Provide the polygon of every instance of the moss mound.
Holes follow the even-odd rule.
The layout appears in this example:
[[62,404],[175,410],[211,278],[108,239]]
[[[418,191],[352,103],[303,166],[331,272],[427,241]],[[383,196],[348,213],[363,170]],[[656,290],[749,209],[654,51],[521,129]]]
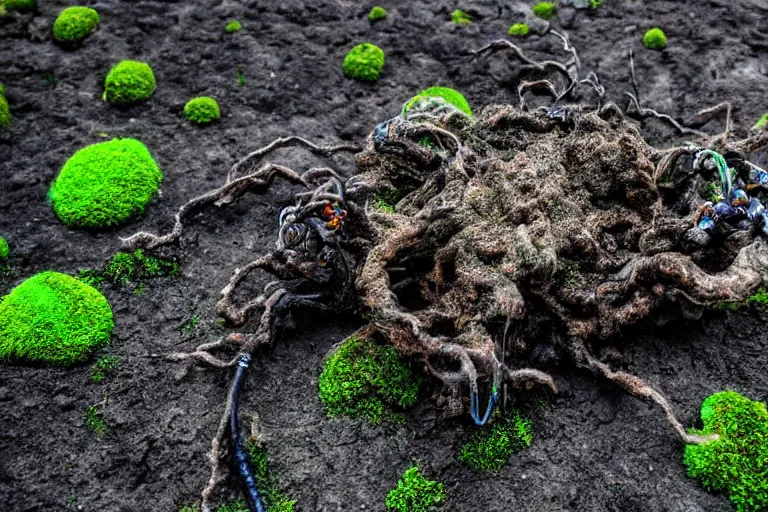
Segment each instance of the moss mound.
[[751,400],[735,392],[727,391],[711,395],[703,402],[701,410],[703,430],[689,430],[696,434],[718,434],[720,439],[703,444],[685,446],[684,461],[688,468],[689,475],[700,480],[704,487],[711,490],[725,492],[736,506],[738,512],[755,512],[768,510],[768,414],[764,403]]
[[396,487],[389,492],[386,498],[387,512],[427,512],[443,502],[445,498],[444,488],[442,483],[425,479],[419,471],[418,467],[414,465],[406,471],[398,482]]
[[511,26],[508,31],[508,34],[515,37],[522,37],[526,36],[529,32],[530,28],[527,24],[523,23],[516,23]]
[[383,51],[378,47],[370,43],[362,43],[352,48],[345,56],[342,66],[344,73],[348,76],[355,79],[366,81],[373,81],[377,80],[385,61],[385,56]]
[[229,21],[225,27],[225,32],[230,33],[236,32],[240,30],[241,30],[242,26],[239,20],[234,19]]
[[189,99],[184,108],[184,116],[190,121],[196,124],[206,124],[211,122],[220,118],[220,109],[215,99],[205,96]]
[[369,21],[374,22],[380,20],[385,19],[387,15],[387,11],[382,7],[378,6],[374,6],[369,13],[368,17]]
[[459,456],[460,461],[473,469],[497,472],[506,464],[510,456],[530,446],[532,438],[530,421],[523,419],[517,411],[508,417],[502,418],[496,416],[490,428],[483,428],[476,431],[472,436],[469,442],[462,447]]
[[414,104],[423,99],[436,97],[441,98],[450,104],[454,106],[469,116],[472,116],[471,107],[463,95],[459,92],[452,88],[435,86],[436,87],[431,87],[420,92],[406,103],[403,110],[403,113],[407,112]]
[[48,271],[36,275],[24,281],[0,301],[0,359],[19,360],[61,365],[68,365],[84,360],[91,351],[109,343],[113,322],[111,308],[104,296],[95,289],[70,276],[55,272]]
[[59,14],[54,23],[53,28],[53,36],[57,41],[65,43],[72,43],[81,41],[95,30],[100,21],[97,11],[91,8],[79,6],[73,6],[65,9]]
[[8,258],[10,254],[10,249],[5,239],[1,236],[0,237],[0,260],[4,260]]
[[11,118],[9,106],[7,101],[5,97],[5,87],[0,83],[0,129],[6,129],[10,127],[11,123]]
[[462,25],[469,24],[473,21],[470,15],[464,11],[460,9],[455,9],[451,14],[451,21],[453,24]]
[[128,105],[146,100],[152,95],[156,88],[155,78],[151,68],[147,63],[129,60],[124,60],[113,66],[105,79],[105,89],[103,95],[105,101],[118,105]]
[[35,9],[37,5],[37,0],[5,0],[2,2],[0,2],[0,9],[4,9],[7,11],[12,11],[16,10],[21,11],[30,11]]
[[666,47],[667,40],[666,36],[662,30],[658,28],[652,28],[645,33],[642,40],[643,44],[649,49],[660,50]]
[[70,227],[89,228],[103,228],[117,225],[143,209],[156,192],[162,179],[162,173],[146,147],[138,140],[126,138],[94,144],[81,149],[68,159],[50,188],[49,197],[54,211],[61,221]]
[[541,18],[545,19],[549,19],[553,17],[556,11],[556,7],[555,3],[549,2],[540,2],[533,6],[532,10],[535,15]]
[[358,335],[353,335],[341,344],[335,353],[328,358],[319,379],[319,396],[330,417],[345,415],[366,418],[374,424],[384,420],[400,422],[404,421],[404,415],[394,410],[410,407],[416,403],[421,382],[401,360],[395,348],[391,346],[381,346],[366,338]]

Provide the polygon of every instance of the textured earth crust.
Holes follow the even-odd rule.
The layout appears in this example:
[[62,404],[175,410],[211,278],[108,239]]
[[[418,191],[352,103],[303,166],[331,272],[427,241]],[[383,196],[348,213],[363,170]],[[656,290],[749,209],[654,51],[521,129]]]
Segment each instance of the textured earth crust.
[[[76,50],[60,48],[51,38],[54,17],[71,2],[39,0],[38,12],[16,15],[0,26],[0,81],[5,85],[14,121],[10,131],[0,133],[0,233],[12,247],[11,274],[0,274],[0,294],[5,294],[29,275],[48,269],[73,274],[80,268],[101,266],[119,247],[119,239],[139,230],[167,232],[174,211],[189,198],[224,182],[229,167],[240,157],[279,136],[298,134],[316,142],[361,141],[377,122],[392,117],[411,95],[435,83],[461,89],[474,108],[516,100],[517,63],[503,55],[471,61],[466,53],[504,35],[524,7],[513,2],[387,1],[388,19],[371,25],[366,16],[373,4],[343,0],[214,2],[85,2],[101,13],[101,27]],[[290,200],[290,187],[281,184],[262,197],[250,195],[231,207],[205,212],[185,233],[179,277],[149,281],[142,295],[133,295],[131,287],[105,287],[116,321],[112,345],[102,353],[120,357],[117,371],[100,383],[91,382],[89,364],[69,369],[0,365],[0,511],[174,511],[197,498],[209,475],[207,454],[228,389],[230,371],[170,362],[149,355],[189,349],[227,334],[212,309],[231,272],[272,247],[278,210]],[[475,473],[457,462],[458,447],[469,428],[468,418],[441,420],[429,388],[404,425],[369,425],[363,420],[327,418],[317,397],[317,378],[326,352],[358,327],[353,318],[310,318],[256,357],[240,406],[245,415],[258,412],[276,478],[302,511],[384,510],[385,495],[414,460],[426,475],[446,483],[447,511],[731,511],[727,498],[708,493],[685,474],[681,448],[658,409],[587,373],[565,366],[551,369],[560,392],[535,414],[533,444],[496,474]],[[607,0],[595,12],[562,8],[553,25],[567,32],[582,61],[583,72],[596,71],[610,99],[624,105],[622,93],[631,89],[626,52],[633,47],[643,104],[684,120],[703,108],[729,99],[738,137],[768,108],[768,39],[760,24],[768,15],[766,0],[652,1]],[[698,406],[711,393],[730,388],[756,400],[768,400],[768,317],[752,312],[710,312],[702,321],[658,328],[642,327],[615,343],[621,358],[611,360],[666,393],[686,426],[698,426]],[[47,188],[67,158],[81,147],[116,136],[138,138],[150,149],[165,176],[161,193],[142,215],[115,230],[96,233],[69,229],[56,219],[46,201]],[[103,77],[123,57],[151,62],[159,85],[153,97],[142,105],[120,110],[101,101]],[[368,85],[344,78],[340,63],[349,47],[368,40],[386,51],[386,63],[379,81]],[[215,96],[222,109],[222,120],[202,129],[184,121],[184,102],[198,95]],[[534,33],[519,44],[532,58],[566,58],[558,38]],[[105,400],[106,436],[99,438],[83,424],[85,407]],[[318,161],[301,149],[278,152],[269,159],[302,171]],[[652,26],[662,27],[670,40],[660,53],[642,48],[642,33]],[[682,142],[666,127],[647,122],[643,133],[658,147]],[[449,13],[459,6],[473,16],[474,25],[452,26]],[[335,157],[328,162],[346,176],[354,171],[353,157]],[[243,31],[227,35],[222,28],[233,17],[243,22]],[[264,281],[255,277],[241,294],[258,293]],[[222,500],[236,496],[237,481],[224,486]],[[194,315],[200,320],[194,329],[181,328]],[[714,122],[704,128],[716,134],[722,127]]]

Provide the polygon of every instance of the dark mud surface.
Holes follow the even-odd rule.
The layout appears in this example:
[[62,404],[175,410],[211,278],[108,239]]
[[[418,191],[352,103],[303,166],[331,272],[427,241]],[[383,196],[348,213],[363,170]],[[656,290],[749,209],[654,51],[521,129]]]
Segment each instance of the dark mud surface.
[[[17,16],[0,26],[0,81],[6,85],[14,123],[9,132],[0,133],[0,233],[11,244],[13,274],[0,277],[0,295],[44,268],[70,273],[100,265],[119,248],[119,239],[138,230],[167,230],[174,210],[189,198],[222,183],[233,161],[280,135],[299,134],[316,141],[361,140],[378,121],[391,117],[412,94],[434,83],[460,88],[474,107],[515,99],[515,63],[503,56],[472,62],[463,54],[505,34],[510,24],[519,20],[512,2],[385,2],[389,19],[371,26],[365,17],[372,4],[349,1],[85,2],[101,13],[102,27],[74,52],[57,47],[50,38],[51,23],[67,2],[40,1],[38,13]],[[212,307],[234,268],[252,260],[274,242],[277,212],[288,200],[289,187],[278,186],[262,197],[250,196],[231,207],[202,215],[184,237],[179,278],[151,281],[139,297],[128,287],[105,290],[117,320],[112,345],[104,353],[121,357],[117,372],[98,384],[90,382],[88,365],[66,370],[0,365],[0,511],[174,511],[197,498],[209,475],[207,454],[228,389],[230,372],[178,364],[146,356],[189,348],[229,332],[219,326]],[[258,412],[277,478],[302,511],[384,510],[384,496],[413,460],[446,484],[449,511],[730,511],[728,499],[710,494],[685,475],[681,449],[658,409],[567,365],[553,370],[560,392],[535,419],[533,444],[495,475],[475,473],[457,463],[457,449],[468,426],[465,419],[442,421],[428,391],[403,426],[371,426],[360,420],[326,418],[315,391],[321,362],[328,349],[355,329],[355,319],[317,319],[258,356],[243,397],[243,412]],[[768,7],[764,0],[688,2],[608,0],[595,12],[562,10],[559,21],[580,53],[584,71],[595,70],[614,101],[630,88],[626,51],[635,47],[638,77],[645,104],[682,119],[723,100],[733,101],[737,135],[743,135],[765,109],[768,90],[768,40],[763,29]],[[696,426],[700,401],[713,392],[731,388],[753,399],[768,400],[768,321],[752,313],[715,313],[700,323],[635,332],[619,343],[625,367],[666,392],[685,425]],[[132,136],[147,144],[165,174],[162,192],[144,214],[113,232],[91,233],[66,229],[53,215],[45,200],[48,187],[69,155],[105,137]],[[110,66],[123,57],[147,61],[154,67],[159,89],[147,103],[121,111],[100,101],[101,83]],[[388,55],[384,71],[376,84],[361,84],[344,78],[339,65],[348,47],[366,40],[380,45]],[[223,120],[206,128],[191,127],[180,114],[186,99],[203,94],[214,96],[222,107]],[[556,37],[531,35],[521,45],[536,56],[566,57]],[[103,400],[108,434],[99,439],[83,423],[84,408]],[[643,50],[639,37],[650,26],[661,26],[670,38],[667,51]],[[282,151],[270,159],[302,170],[318,162],[302,151]],[[665,127],[647,126],[650,141],[663,146],[679,142]],[[449,14],[457,6],[469,11],[477,23],[462,27],[450,25]],[[222,28],[231,17],[243,22],[243,31],[226,35]],[[354,172],[351,157],[329,162],[345,174]],[[181,325],[196,314],[199,327],[182,333]],[[233,480],[221,499],[236,494]],[[237,69],[245,75],[246,85],[238,86]],[[259,278],[245,292],[260,290]]]

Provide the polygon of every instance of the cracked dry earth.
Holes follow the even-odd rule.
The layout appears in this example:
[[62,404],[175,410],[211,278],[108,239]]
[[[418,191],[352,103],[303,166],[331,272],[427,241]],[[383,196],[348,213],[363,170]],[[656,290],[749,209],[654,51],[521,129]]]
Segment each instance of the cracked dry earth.
[[[413,93],[435,83],[459,88],[474,107],[515,101],[518,63],[502,55],[471,61],[466,53],[502,36],[518,18],[518,3],[468,2],[460,6],[477,20],[472,26],[452,26],[448,20],[455,4],[447,2],[390,2],[388,20],[372,25],[365,18],[371,5],[348,1],[94,2],[102,17],[101,28],[74,52],[53,45],[49,27],[66,2],[41,2],[37,13],[20,15],[0,26],[0,80],[6,87],[14,125],[0,136],[0,232],[11,245],[13,274],[0,276],[0,295],[36,272],[48,269],[71,273],[100,265],[119,248],[119,239],[139,230],[167,232],[173,212],[189,198],[222,183],[231,164],[247,153],[279,136],[298,134],[316,142],[361,141],[379,121],[392,117]],[[117,321],[111,346],[104,352],[121,358],[117,371],[100,384],[90,382],[88,365],[67,369],[0,365],[0,511],[173,511],[198,497],[210,471],[206,458],[232,376],[227,371],[167,362],[147,355],[188,349],[226,334],[212,308],[234,268],[254,259],[274,242],[278,210],[290,201],[292,188],[280,184],[263,196],[248,196],[234,205],[199,217],[185,234],[178,278],[149,281],[143,295],[133,296],[130,287],[105,289]],[[469,428],[468,417],[442,420],[428,388],[404,425],[370,425],[359,419],[327,419],[317,396],[317,379],[325,352],[358,327],[354,318],[311,318],[255,358],[241,404],[243,413],[258,412],[277,481],[303,511],[384,510],[384,496],[412,461],[419,461],[425,473],[446,483],[447,511],[731,511],[727,498],[708,493],[685,475],[681,447],[655,406],[568,364],[550,369],[560,392],[534,417],[534,443],[495,475],[474,472],[457,463],[457,449]],[[552,26],[567,32],[586,69],[597,72],[611,99],[623,105],[622,93],[630,88],[626,51],[633,47],[643,104],[682,119],[725,99],[733,102],[736,133],[741,137],[766,108],[768,39],[757,22],[768,17],[768,4],[761,0],[690,2],[608,0],[593,13],[563,8]],[[667,395],[685,426],[696,426],[700,402],[713,392],[731,388],[756,400],[768,400],[768,317],[752,312],[710,312],[702,321],[639,329],[615,343],[621,358],[610,363],[636,374]],[[162,191],[144,214],[114,231],[97,233],[69,230],[56,220],[45,201],[48,186],[69,155],[104,135],[137,137],[149,147],[165,175]],[[121,111],[100,101],[101,81],[111,65],[122,57],[150,61],[158,81],[158,90],[147,103]],[[381,46],[388,56],[384,71],[375,85],[345,79],[339,65],[348,47],[367,40]],[[201,129],[186,124],[180,112],[186,100],[200,94],[215,96],[223,110],[221,122]],[[519,44],[534,58],[565,58],[560,40],[535,34]],[[103,399],[108,435],[98,439],[83,423],[84,408]],[[665,126],[647,122],[642,131],[650,143],[663,148],[683,142]],[[649,26],[662,26],[670,39],[663,52],[644,51],[638,40]],[[301,171],[318,162],[301,150],[285,150],[269,159]],[[352,157],[335,157],[326,162],[347,176],[355,170]],[[241,299],[258,293],[267,278],[256,275],[241,292]],[[222,28],[231,17],[243,22],[242,32],[226,35]],[[193,315],[200,317],[197,329],[180,328]],[[232,480],[221,498],[238,492]],[[245,85],[237,86],[238,68],[246,77]]]

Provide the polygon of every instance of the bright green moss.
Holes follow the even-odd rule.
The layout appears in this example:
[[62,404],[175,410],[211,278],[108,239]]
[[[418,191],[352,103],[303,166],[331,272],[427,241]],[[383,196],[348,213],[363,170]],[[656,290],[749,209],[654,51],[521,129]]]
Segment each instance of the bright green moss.
[[642,40],[643,44],[649,49],[658,50],[665,48],[667,40],[666,36],[662,30],[658,28],[652,28],[645,33]]
[[105,101],[118,105],[128,105],[146,100],[152,95],[156,88],[155,78],[151,67],[146,63],[130,60],[123,60],[114,66],[109,72],[105,79],[105,89],[102,97]]
[[756,293],[752,295],[747,299],[747,303],[750,305],[768,312],[768,292],[765,288],[760,288]]
[[496,416],[490,428],[483,428],[476,431],[468,443],[461,448],[459,456],[460,461],[473,469],[497,472],[506,464],[510,456],[530,446],[532,439],[530,421],[521,418],[518,412],[514,412],[511,416],[503,418]]
[[0,130],[9,128],[11,124],[11,116],[8,102],[3,94],[0,94]]
[[59,14],[54,23],[53,28],[53,36],[58,41],[66,43],[71,43],[81,41],[96,29],[100,20],[97,11],[91,8],[79,6],[75,6],[66,8]]
[[755,512],[768,510],[768,414],[764,403],[751,400],[735,392],[726,391],[711,395],[702,403],[701,414],[704,429],[700,430],[689,430],[694,434],[718,434],[720,439],[702,444],[690,444],[685,447],[684,459],[689,475],[700,480],[704,488],[726,493],[735,505],[738,512]]
[[362,43],[352,48],[345,56],[342,66],[344,73],[348,76],[355,79],[366,81],[376,81],[384,65],[385,59],[384,52],[378,47],[370,43]]
[[524,37],[529,33],[530,29],[528,25],[524,23],[515,23],[508,29],[508,34],[515,37]]
[[556,11],[556,7],[555,3],[549,2],[540,2],[533,6],[532,10],[535,15],[541,18],[545,19],[549,19],[553,17]]
[[460,9],[455,9],[451,14],[451,21],[453,24],[460,25],[470,24],[473,21],[470,15],[464,11]]
[[395,348],[389,345],[377,345],[372,341],[354,334],[342,343],[335,353],[328,358],[319,379],[319,396],[330,417],[343,415],[366,418],[374,424],[384,420],[400,422],[404,421],[404,415],[396,410],[410,407],[416,403],[421,381],[401,360]]
[[0,237],[0,261],[8,258],[10,254],[10,249],[5,239],[1,236]]
[[255,443],[252,443],[249,450],[250,465],[256,479],[259,483],[259,489],[266,508],[266,512],[294,512],[295,500],[291,500],[287,495],[278,491],[276,481],[268,466],[268,453],[264,447]]
[[113,322],[111,309],[105,297],[95,289],[68,275],[47,271],[28,278],[0,301],[0,359],[18,360],[60,365],[68,365],[84,360],[94,350],[109,343]]
[[220,112],[218,104],[213,98],[205,96],[189,99],[184,108],[184,116],[190,121],[196,124],[206,124],[211,122],[220,118]]
[[368,18],[370,22],[374,22],[380,20],[385,19],[387,15],[387,11],[382,7],[378,6],[374,6],[369,13]]
[[1,7],[8,11],[18,10],[19,11],[30,11],[35,9],[37,5],[37,0],[5,0],[0,2],[0,7]]
[[240,30],[241,30],[242,26],[238,19],[234,19],[229,21],[225,27],[225,32],[230,33],[236,32]]
[[61,221],[70,227],[87,228],[104,228],[117,225],[136,213],[141,212],[157,191],[162,178],[162,173],[146,147],[139,140],[124,138],[94,144],[81,149],[68,159],[50,188],[49,197],[54,211]]
[[398,482],[396,487],[389,492],[386,498],[387,512],[427,512],[444,502],[445,496],[443,484],[437,481],[428,480],[422,476],[417,466],[415,465],[406,471]]
[[[752,128],[752,130],[759,131],[768,128],[768,113],[764,113],[758,120]],[[1,92],[0,92],[1,95],[3,93]]]
[[414,104],[423,99],[435,97],[441,98],[450,104],[454,106],[469,116],[472,116],[472,112],[469,104],[462,94],[454,89],[446,87],[433,86],[420,92],[406,103],[403,108],[403,113],[407,112]]

